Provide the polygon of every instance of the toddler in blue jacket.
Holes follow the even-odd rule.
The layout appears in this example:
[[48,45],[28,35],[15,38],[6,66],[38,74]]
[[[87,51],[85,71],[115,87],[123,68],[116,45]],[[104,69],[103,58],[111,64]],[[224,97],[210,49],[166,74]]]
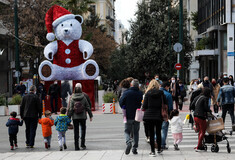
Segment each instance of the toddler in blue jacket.
[[9,118],[7,123],[6,124],[7,127],[9,127],[8,130],[9,138],[11,149],[12,151],[14,148],[14,144],[16,149],[17,147],[18,149],[17,140],[17,135],[19,128],[18,130],[18,126],[22,126],[23,124],[23,120],[20,121],[17,117],[16,119],[17,113],[13,111],[13,112],[10,113],[10,118]]

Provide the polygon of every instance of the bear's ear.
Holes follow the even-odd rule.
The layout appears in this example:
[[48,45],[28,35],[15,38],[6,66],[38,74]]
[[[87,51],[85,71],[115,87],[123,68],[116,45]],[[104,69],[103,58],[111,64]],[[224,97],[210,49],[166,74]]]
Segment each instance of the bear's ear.
[[83,17],[79,15],[75,15],[75,19],[78,20],[82,25],[83,21]]

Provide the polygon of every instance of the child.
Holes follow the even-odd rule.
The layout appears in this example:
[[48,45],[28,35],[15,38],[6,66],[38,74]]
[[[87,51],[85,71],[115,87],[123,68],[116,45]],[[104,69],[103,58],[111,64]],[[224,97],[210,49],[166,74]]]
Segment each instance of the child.
[[183,130],[182,126],[183,128],[183,123],[179,115],[179,111],[175,109],[172,111],[171,111],[170,115],[170,119],[171,129],[172,135],[174,139],[174,150],[177,151],[179,150],[178,145],[182,140],[183,138],[182,132]]
[[61,152],[63,149],[63,145],[65,150],[66,148],[67,150],[66,141],[65,134],[68,128],[68,124],[69,126],[71,122],[71,119],[65,114],[66,112],[66,108],[64,107],[63,106],[60,110],[61,114],[58,116],[57,117],[54,123],[56,127],[56,129],[58,132],[58,139],[60,150]]
[[[17,141],[17,135],[19,128],[18,130],[18,126],[22,126],[23,124],[23,120],[20,121],[17,117],[16,119],[17,113],[13,111],[13,112],[10,113],[10,118],[9,118],[7,123],[6,124],[7,127],[9,127],[8,131],[9,135],[9,139],[11,147],[11,150],[15,149],[14,148],[14,146],[15,144],[15,148],[18,148]],[[14,144],[13,146],[13,142]]]
[[39,124],[43,125],[42,126],[42,131],[44,139],[45,147],[47,149],[51,148],[50,147],[51,139],[52,132],[51,128],[54,124],[54,121],[51,116],[51,112],[48,110],[46,110],[45,113],[45,118],[39,119],[38,123],[39,121]]

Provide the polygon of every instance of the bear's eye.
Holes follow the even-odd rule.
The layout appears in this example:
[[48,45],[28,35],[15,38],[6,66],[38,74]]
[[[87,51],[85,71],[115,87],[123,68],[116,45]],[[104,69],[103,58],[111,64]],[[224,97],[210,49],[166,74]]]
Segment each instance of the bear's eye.
[[63,24],[60,25],[63,27]]
[[69,25],[72,26],[72,24]]

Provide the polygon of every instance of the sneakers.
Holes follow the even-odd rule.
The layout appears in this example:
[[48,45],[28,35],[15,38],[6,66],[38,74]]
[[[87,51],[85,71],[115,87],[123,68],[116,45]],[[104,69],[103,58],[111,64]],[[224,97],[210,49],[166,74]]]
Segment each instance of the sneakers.
[[11,150],[14,150],[14,146],[11,146]]
[[28,147],[33,149],[35,147],[33,146]]
[[86,146],[85,145],[81,145],[81,147],[84,151],[86,148]]
[[61,146],[59,150],[62,151],[63,151],[63,147]]
[[163,149],[162,149],[157,152],[159,154],[161,154],[163,151]]
[[80,149],[77,145],[77,148],[75,145],[75,151],[81,150]]
[[135,156],[136,155],[138,154],[137,149],[133,149],[132,152]]
[[155,152],[152,152],[148,155],[151,157],[156,157],[156,156]]
[[15,143],[15,149],[19,148],[18,147],[17,143],[16,145]]
[[129,154],[132,147],[132,143],[128,143],[127,148],[126,146],[125,154],[128,155]]
[[197,148],[196,146],[195,151],[197,152],[201,152],[206,151],[203,146],[203,148]]
[[168,150],[168,147],[164,146],[160,147],[164,150]]
[[146,137],[146,142],[149,143],[150,143],[150,138],[148,137]]
[[50,145],[48,145],[48,149],[50,149]]
[[174,144],[174,150],[177,151],[181,149],[178,148],[178,144]]
[[65,150],[66,148],[67,150],[67,145],[66,144],[63,145]]

